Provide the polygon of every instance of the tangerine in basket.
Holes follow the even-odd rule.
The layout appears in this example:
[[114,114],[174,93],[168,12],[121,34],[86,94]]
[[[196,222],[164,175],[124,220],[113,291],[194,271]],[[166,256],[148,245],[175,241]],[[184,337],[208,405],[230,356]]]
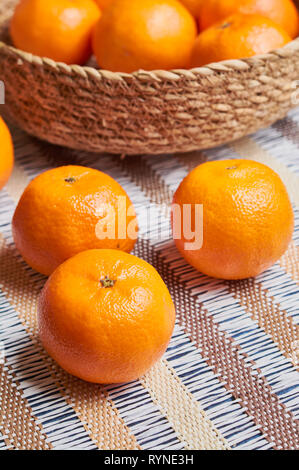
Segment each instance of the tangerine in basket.
[[48,280],[41,294],[38,310],[38,321],[40,338],[46,350],[66,371],[88,382],[101,383],[117,383],[133,381],[144,374],[165,352],[174,328],[175,310],[169,291],[157,271],[146,262],[132,255],[114,250],[90,250],[79,254],[59,266]]
[[209,0],[207,1],[203,1],[200,9],[199,20],[200,29],[203,30],[223,20],[227,17],[235,13],[255,14],[259,14],[270,19],[278,24],[287,31],[289,35],[292,39],[298,36],[299,32],[299,14],[297,9],[292,0]]
[[[206,162],[192,171],[182,182],[174,196],[174,209],[179,208],[181,214],[184,206],[190,208],[190,217],[178,217],[173,210],[173,232],[176,245],[188,263],[204,274],[217,278],[232,280],[242,279],[256,276],[269,268],[284,254],[292,237],[294,226],[294,215],[287,191],[279,176],[271,169],[263,164],[248,160],[232,160]],[[199,211],[200,204],[203,212]]]
[[3,119],[2,119],[0,115],[0,191],[8,181],[12,171],[14,162],[14,152],[12,138],[9,130]]
[[200,33],[195,42],[191,59],[191,67],[199,67],[213,62],[217,62],[225,60],[247,58],[260,54],[264,54],[282,47],[291,41],[291,39],[284,29],[269,19],[259,15],[250,15],[236,14]]
[[91,55],[91,36],[93,28],[100,17],[100,11],[96,4],[93,0],[22,0],[17,6],[11,21],[10,30],[12,39],[15,46],[20,49],[33,54],[69,64],[83,64],[88,60]]
[[142,69],[146,70],[182,68],[187,67],[190,61],[191,52],[197,33],[196,21],[183,5],[178,0],[113,0],[103,12],[102,16],[94,31],[93,38],[93,49],[100,67],[116,72],[125,72],[130,73]]
[[133,248],[137,238],[137,224],[135,210],[126,192],[113,178],[97,170],[79,166],[65,166],[47,171],[35,178],[26,188],[16,208],[12,223],[14,240],[17,248],[26,262],[33,268],[43,274],[50,275],[61,263],[78,253],[89,249],[102,248],[116,249],[130,252]]

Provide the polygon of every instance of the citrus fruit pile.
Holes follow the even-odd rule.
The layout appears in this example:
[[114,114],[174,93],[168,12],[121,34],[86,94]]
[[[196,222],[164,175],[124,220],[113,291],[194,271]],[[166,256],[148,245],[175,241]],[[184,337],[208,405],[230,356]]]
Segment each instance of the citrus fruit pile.
[[221,60],[245,58],[265,53],[283,46],[299,35],[299,14],[292,0],[118,0],[20,0],[12,19],[10,28],[12,41],[16,47],[31,53],[69,64],[85,64],[94,52],[100,68],[116,72],[130,73],[139,70],[173,69],[197,67]]
[[[23,258],[32,268],[49,277],[41,294],[38,309],[38,320],[40,337],[46,350],[66,371],[86,381],[97,383],[116,383],[132,381],[144,374],[164,353],[170,340],[175,322],[175,308],[167,287],[154,267],[131,254],[138,237],[138,224],[134,207],[124,189],[111,177],[97,170],[80,166],[70,165],[49,170],[38,176],[29,183],[19,201],[12,220],[12,227],[15,244]],[[276,262],[285,252],[292,237],[294,226],[294,215],[286,189],[279,176],[270,168],[254,161],[232,159],[204,163],[192,171],[181,183],[174,196],[172,208],[173,237],[178,249],[187,262],[206,275],[226,279],[241,279],[258,275]],[[4,122],[0,118],[0,189],[7,182],[13,166],[13,147],[10,133]],[[190,217],[185,217],[186,206]]]

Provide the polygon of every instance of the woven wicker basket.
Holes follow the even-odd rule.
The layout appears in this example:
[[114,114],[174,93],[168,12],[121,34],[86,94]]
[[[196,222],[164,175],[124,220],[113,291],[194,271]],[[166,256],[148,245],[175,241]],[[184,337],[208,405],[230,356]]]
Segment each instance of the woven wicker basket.
[[49,142],[73,148],[97,152],[106,152],[123,154],[183,152],[216,146],[241,137],[269,125],[285,115],[295,104],[292,98],[296,82],[299,78],[299,38],[279,51],[245,60],[227,61],[192,70],[159,71],[149,72],[140,71],[133,74],[112,73],[90,67],[70,66],[28,54],[9,46],[8,24],[17,0],[1,0],[0,9],[0,78],[5,83],[7,108],[11,118],[27,132]]

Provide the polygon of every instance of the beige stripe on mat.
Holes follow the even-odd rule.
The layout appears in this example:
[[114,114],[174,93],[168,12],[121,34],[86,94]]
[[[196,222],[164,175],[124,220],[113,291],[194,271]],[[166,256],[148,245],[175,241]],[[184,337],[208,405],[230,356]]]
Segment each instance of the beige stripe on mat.
[[228,450],[229,446],[226,441],[208,418],[202,409],[199,404],[181,381],[174,370],[165,359],[156,365],[141,379],[142,384],[147,388],[153,400],[161,410],[171,424],[181,441],[185,443],[185,448],[192,450]]
[[286,252],[279,261],[279,262],[281,266],[292,278],[295,282],[299,284],[299,246],[295,245],[295,243],[291,242]]
[[6,437],[7,446],[12,446],[18,450],[50,450],[51,446],[32,412],[30,406],[17,387],[18,383],[13,378],[12,372],[6,364],[2,364],[0,367],[0,427]]
[[276,343],[283,355],[292,361],[294,366],[299,370],[299,366],[297,361],[294,362],[294,345],[299,338],[299,327],[294,321],[291,316],[288,316],[287,312],[280,308],[275,301],[260,284],[253,279],[248,279],[240,281],[230,282],[227,283],[229,290],[245,309],[252,319],[257,321],[259,325],[272,339]]
[[137,442],[136,438],[132,434],[119,415],[117,409],[113,406],[113,402],[109,399],[106,391],[102,390],[101,386],[84,382],[72,376],[52,362],[53,369],[55,369],[55,377],[61,385],[62,389],[66,391],[68,395],[68,403],[71,404],[82,422],[86,423],[86,428],[88,428],[90,435],[97,444],[98,448],[104,450],[141,450],[141,446]]
[[1,429],[1,424],[0,426],[0,451],[3,450],[16,450],[14,446],[10,441],[7,436],[7,435],[4,434],[4,430]]
[[269,153],[262,148],[257,142],[250,138],[244,138],[240,140],[235,142],[230,145],[235,152],[239,154],[240,158],[247,158],[264,164],[269,166],[280,175],[287,189],[292,200],[298,208],[299,204],[299,195],[298,186],[299,180],[297,176],[292,172],[288,168]]
[[219,378],[247,410],[250,415],[275,449],[296,449],[298,445],[298,423],[274,393],[259,369],[257,369],[255,363],[249,359],[248,355],[240,350],[239,346],[216,325],[210,315],[202,308],[194,316],[186,327],[186,331],[202,350],[203,355],[208,358],[209,363],[215,373],[219,374]]

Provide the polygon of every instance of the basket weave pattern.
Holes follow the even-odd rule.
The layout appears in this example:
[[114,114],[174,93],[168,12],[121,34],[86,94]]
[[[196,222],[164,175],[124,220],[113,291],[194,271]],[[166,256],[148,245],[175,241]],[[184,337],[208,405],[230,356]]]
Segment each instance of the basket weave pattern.
[[19,126],[31,134],[52,143],[83,150],[126,154],[183,152],[216,146],[241,137],[271,124],[284,116],[293,106],[294,81],[299,78],[299,39],[273,53],[244,60],[228,61],[193,70],[160,71],[148,72],[140,71],[133,74],[114,73],[89,67],[69,66],[23,52],[9,46],[8,23],[17,0],[1,0],[0,11],[0,78],[5,84],[6,102],[10,115]]

